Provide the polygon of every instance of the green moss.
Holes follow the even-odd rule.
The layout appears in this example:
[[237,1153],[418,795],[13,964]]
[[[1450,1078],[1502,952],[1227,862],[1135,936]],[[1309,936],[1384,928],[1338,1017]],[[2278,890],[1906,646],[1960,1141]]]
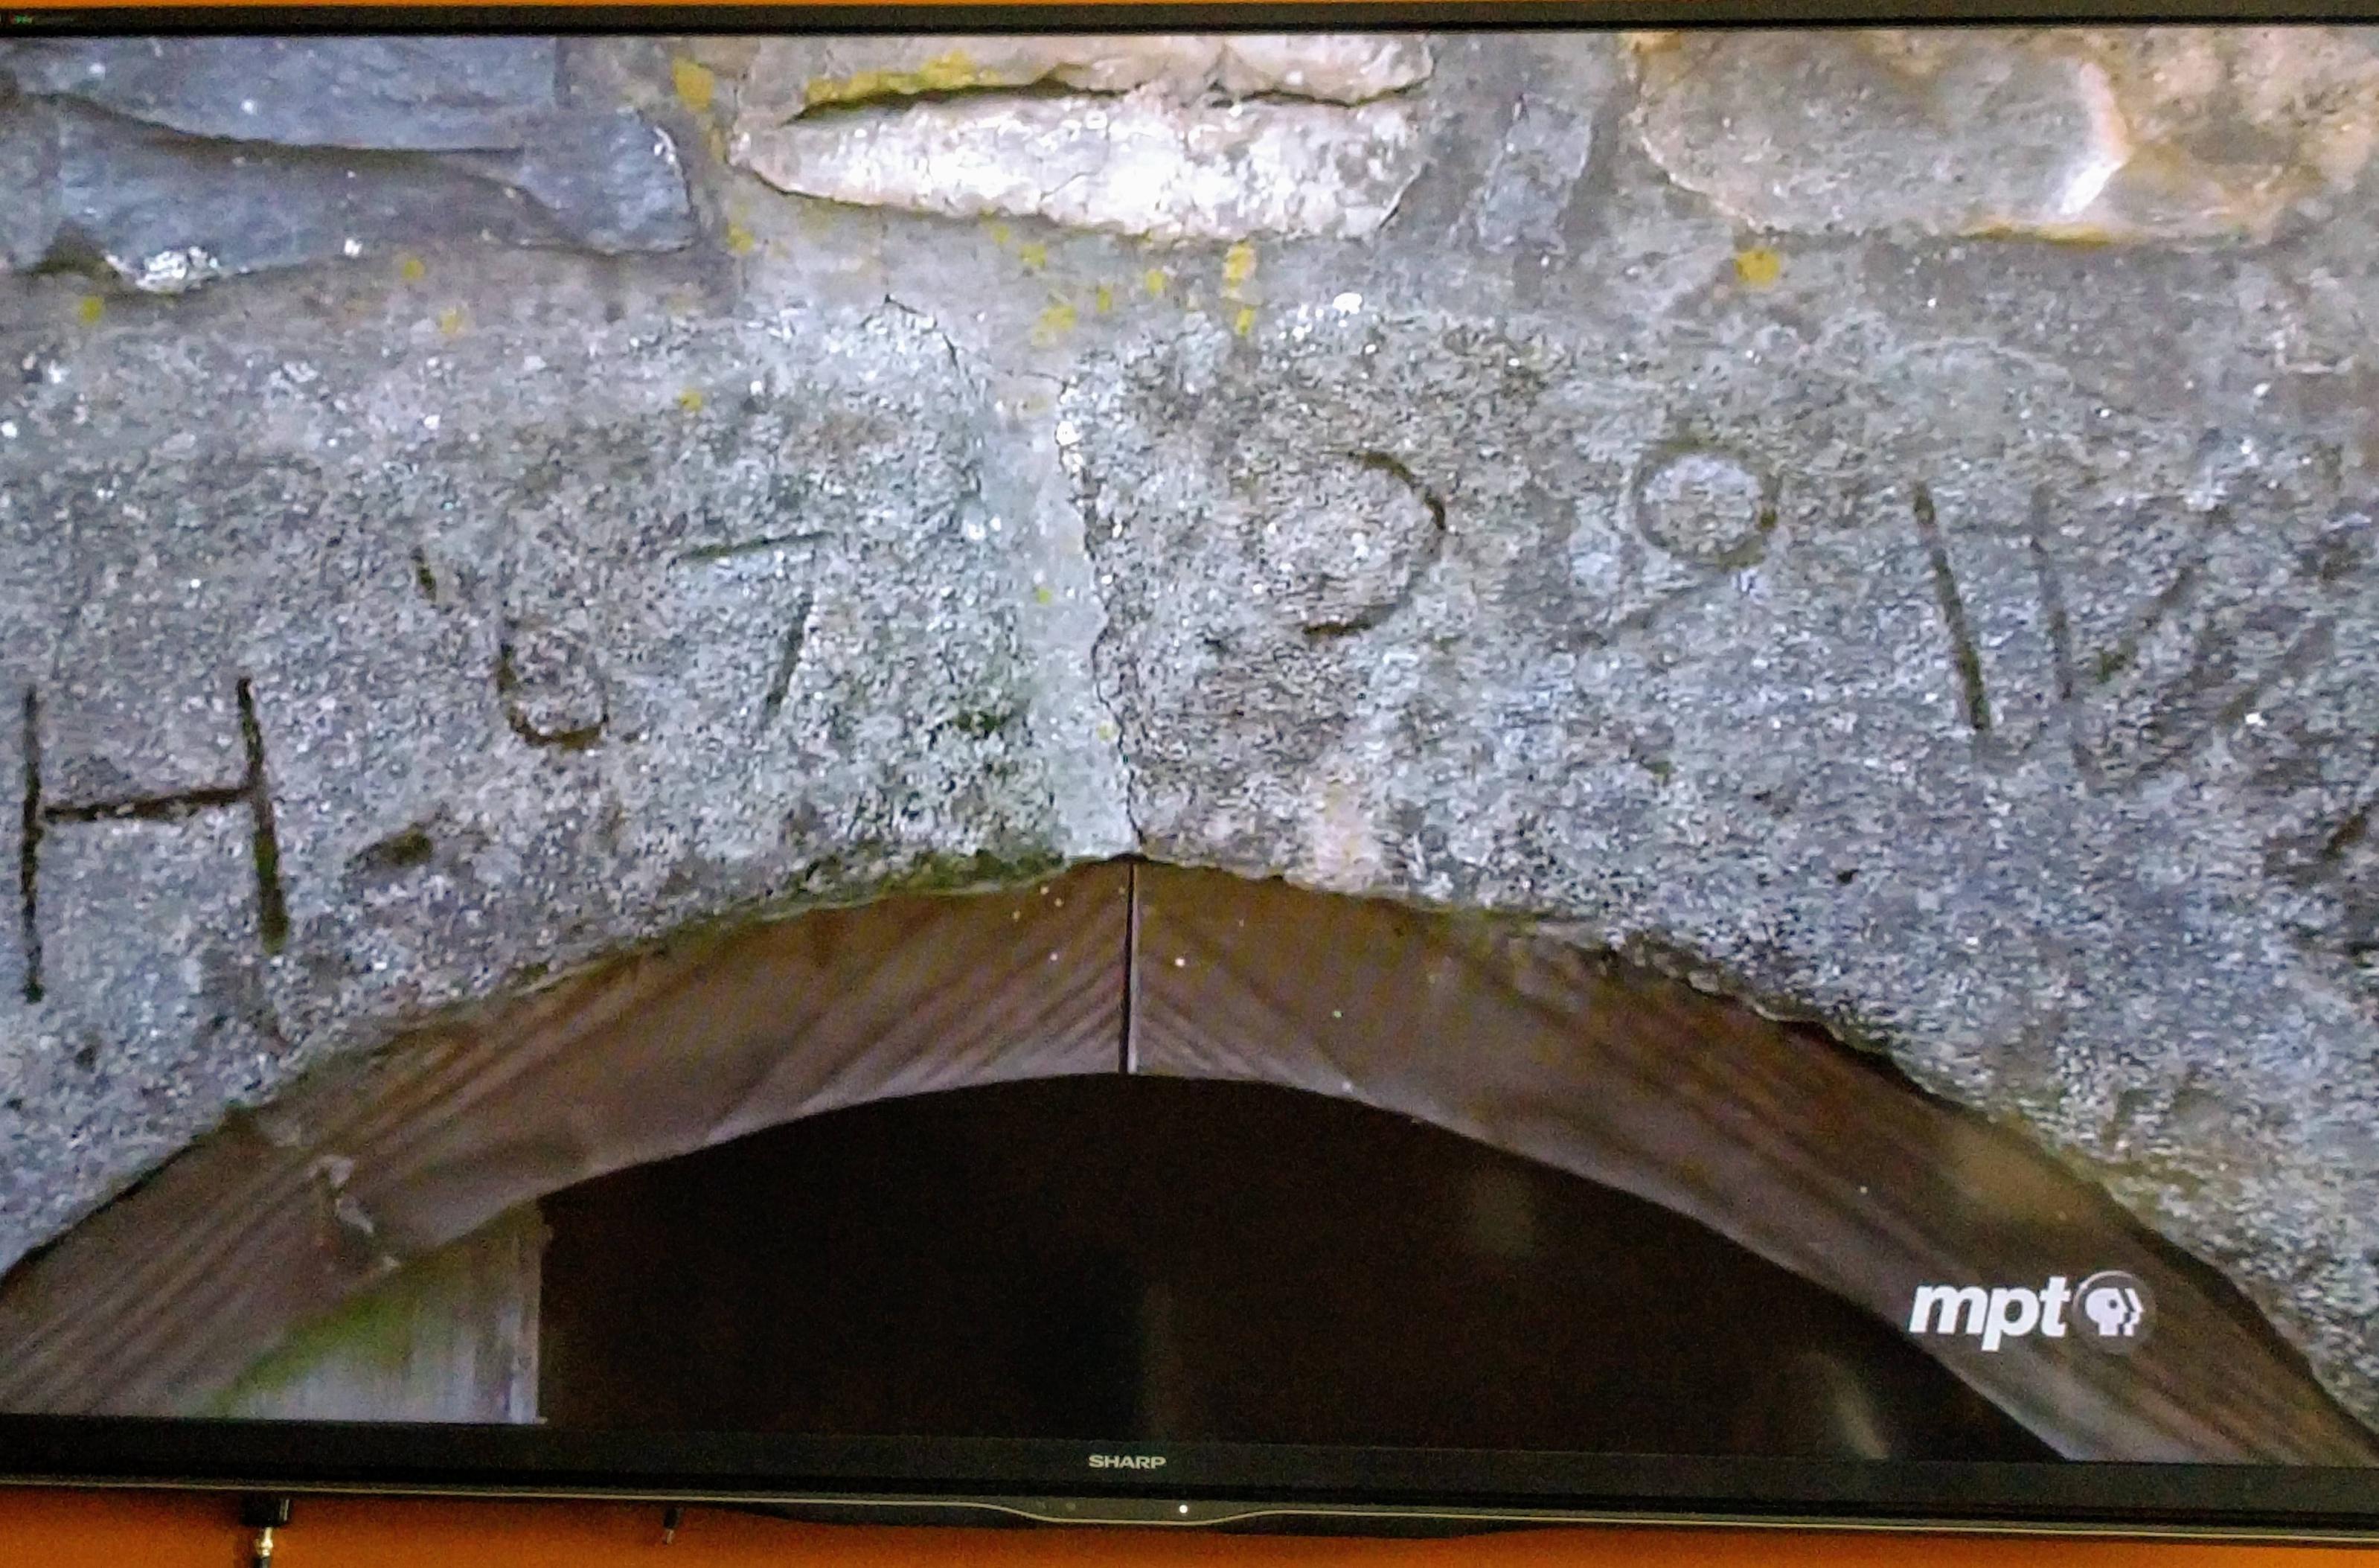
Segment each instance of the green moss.
[[986,739],[1008,730],[1023,718],[1021,711],[1013,707],[994,707],[960,712],[948,721],[948,726],[960,733],[977,740]]
[[810,863],[802,880],[806,888],[827,893],[863,885],[868,900],[896,896],[954,893],[994,887],[1027,884],[1055,874],[1070,864],[1067,857],[1044,844],[1020,842],[979,849],[968,853],[930,853],[911,856],[904,865],[900,850],[878,856],[864,852],[828,855]]
[[214,1399],[204,1414],[230,1417],[301,1384],[325,1366],[367,1366],[396,1372],[405,1366],[415,1342],[421,1292],[418,1279],[409,1270],[351,1299],[329,1316],[299,1328]]

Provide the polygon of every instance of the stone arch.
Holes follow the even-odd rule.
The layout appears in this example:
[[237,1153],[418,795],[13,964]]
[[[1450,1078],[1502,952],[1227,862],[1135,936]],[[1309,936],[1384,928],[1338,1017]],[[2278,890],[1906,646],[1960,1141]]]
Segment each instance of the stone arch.
[[1901,1322],[1919,1282],[2021,1282],[2059,1270],[2123,1269],[2151,1286],[2159,1310],[2154,1338],[2129,1357],[2035,1337],[1985,1351],[1963,1338],[1921,1342],[1954,1373],[2060,1452],[2074,1457],[2371,1463],[2379,1449],[2236,1294],[2042,1154],[1823,1037],[1626,961],[1515,925],[1145,862],[1110,861],[1028,886],[958,897],[909,897],[682,936],[593,971],[429,1025],[219,1129],[0,1281],[0,1409],[152,1414],[202,1408],[292,1330],[537,1199],[586,1178],[700,1149],[824,1110],[934,1090],[1059,1075],[1131,1072],[1273,1083],[1371,1104],[1663,1205],[1887,1320]]

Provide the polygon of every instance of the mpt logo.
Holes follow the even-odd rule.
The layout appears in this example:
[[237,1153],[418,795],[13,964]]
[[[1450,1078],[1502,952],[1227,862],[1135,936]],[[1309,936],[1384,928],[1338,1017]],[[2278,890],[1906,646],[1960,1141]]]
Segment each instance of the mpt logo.
[[2111,1270],[2094,1272],[2074,1288],[2064,1275],[2051,1275],[2042,1288],[1922,1285],[1915,1292],[1907,1329],[1914,1335],[1963,1334],[1978,1339],[1981,1351],[1997,1352],[2007,1340],[2037,1335],[2063,1339],[2069,1333],[2068,1309],[2079,1309],[2081,1338],[2099,1348],[2126,1355],[2145,1338],[2153,1322],[2153,1297],[2133,1274]]

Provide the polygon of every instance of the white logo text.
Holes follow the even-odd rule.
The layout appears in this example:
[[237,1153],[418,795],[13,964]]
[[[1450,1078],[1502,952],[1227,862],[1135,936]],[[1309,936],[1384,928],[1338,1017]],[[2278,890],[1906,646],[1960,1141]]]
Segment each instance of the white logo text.
[[1962,1334],[1977,1339],[1980,1351],[1996,1353],[2007,1341],[2037,1334],[2051,1339],[2066,1337],[2075,1323],[2068,1319],[2068,1309],[2078,1309],[2081,1337],[2105,1350],[2128,1351],[2144,1338],[2154,1310],[2152,1299],[2138,1278],[2119,1271],[2101,1271],[2071,1286],[2066,1275],[2050,1275],[2042,1287],[1925,1285],[1915,1289],[1907,1329],[1912,1335]]

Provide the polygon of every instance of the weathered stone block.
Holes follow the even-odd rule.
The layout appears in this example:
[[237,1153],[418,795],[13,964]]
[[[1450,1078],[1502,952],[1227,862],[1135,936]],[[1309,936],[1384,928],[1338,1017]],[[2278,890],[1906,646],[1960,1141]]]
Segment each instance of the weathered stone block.
[[169,40],[97,37],[22,41],[0,52],[0,62],[26,95],[68,99],[189,137],[352,151],[480,151],[517,145],[525,115],[554,108],[562,83],[559,40],[549,38],[200,37]]
[[691,214],[675,149],[664,134],[628,111],[583,106],[565,99],[555,40],[225,38],[185,40],[95,39],[15,43],[0,54],[0,73],[15,89],[0,101],[0,190],[19,196],[0,243],[11,267],[101,265],[143,292],[177,293],[215,278],[457,235],[612,252],[678,248],[692,240]]
[[1367,104],[1346,110],[1313,104],[1249,103],[1219,107],[1177,107],[1141,98],[1082,101],[988,98],[980,102],[931,103],[897,109],[871,108],[747,134],[736,142],[735,161],[781,190],[865,206],[888,206],[948,216],[1006,215],[1163,240],[1232,239],[1252,235],[1359,238],[1378,230],[1419,170],[1419,150],[1411,115],[1398,104]]
[[[1546,333],[1525,343],[1468,322],[1320,314],[1236,342],[1217,328],[1138,347],[1085,368],[1061,412],[1081,432],[1080,492],[1116,620],[1102,651],[1149,853],[1351,889],[1557,916],[1600,941],[1676,955],[1729,985],[1887,1039],[1918,1080],[1959,1099],[2010,1106],[2193,1246],[2228,1261],[2264,1302],[2359,1368],[2368,1262],[2342,1257],[2319,1291],[2282,1282],[2256,1234],[2308,1221],[2335,1235],[2379,1200],[2379,1173],[2356,1165],[2372,1089],[2313,1065],[2369,1057],[2368,1017],[2331,948],[2289,934],[2257,893],[2275,802],[2227,761],[2267,745],[2276,711],[2310,698],[2358,705],[2379,580],[2339,493],[2300,473],[2237,497],[2235,513],[2192,510],[2197,454],[2186,423],[2103,418],[2095,401],[2042,382],[1991,410],[1964,355],[1902,361],[1892,381],[1822,349],[1786,353],[1756,379],[1708,373],[1680,408],[1676,385]],[[1394,513],[1306,484],[1304,509],[1248,502],[1244,455],[1371,448],[1390,456],[1444,505],[1443,549],[1388,610],[1327,635],[1283,610],[1263,575],[1266,536],[1286,518],[1346,552]],[[2325,1176],[2301,1188],[2270,1166],[2277,1147]]]
[[[980,881],[1060,861],[1074,850],[1033,730],[1045,719],[1016,622],[1030,601],[1004,583],[1017,534],[968,526],[970,499],[984,484],[977,393],[932,328],[890,309],[862,321],[678,337],[627,356],[599,336],[541,373],[520,371],[516,345],[490,341],[410,361],[340,365],[308,384],[331,418],[290,450],[266,398],[223,420],[205,457],[167,456],[164,442],[41,420],[0,456],[15,512],[72,541],[74,594],[30,594],[9,608],[60,648],[59,674],[33,671],[51,784],[39,920],[54,955],[41,1007],[10,1001],[24,1028],[139,1046],[133,1062],[71,1104],[36,1095],[14,1110],[18,1149],[84,1145],[94,1116],[159,1153],[220,1114],[223,1094],[269,1090],[332,1035],[375,1028],[738,907],[860,896],[891,879]],[[194,962],[253,1000],[263,1027],[306,1047],[231,1074],[208,1029],[174,1030]],[[206,833],[223,875],[174,893],[172,922],[139,942],[107,887],[149,898],[164,874],[127,849],[142,833]],[[14,1246],[93,1195],[51,1157],[28,1153],[6,1173]],[[224,393],[221,361],[176,367],[132,350],[134,364],[84,373],[142,378],[158,402],[121,413],[132,425]],[[759,381],[694,408],[681,390],[727,366]],[[259,923],[264,885],[281,900],[280,929]],[[110,826],[117,808],[178,826]]]
[[[1415,85],[1431,70],[1427,43],[1414,37],[1314,36],[783,40],[763,47],[746,66],[733,161],[783,191],[835,200],[955,216],[1002,215],[1173,241],[1267,235],[1363,237],[1383,223],[1419,171],[1414,120],[1404,105],[1370,102]],[[1061,83],[1081,91],[1056,99],[1013,91],[1041,83]],[[960,97],[918,104],[899,102],[925,92]]]
[[1516,103],[1508,129],[1478,198],[1475,223],[1479,244],[1491,252],[1524,245],[1545,248],[1558,247],[1558,229],[1570,190],[1584,173],[1594,143],[1590,107],[1566,103],[1551,95],[1524,97]]
[[[1810,31],[1648,34],[1637,45],[1643,96],[1636,121],[1647,150],[1676,179],[1757,228],[1793,234],[2025,235],[2065,239],[2202,243],[2267,240],[2290,223],[2315,219],[2368,162],[2379,115],[2379,60],[2361,38],[2321,29],[2230,28],[2140,30],[1875,31],[1843,37]],[[1797,84],[1789,95],[1770,90],[1779,79]]]
[[1238,98],[1269,93],[1341,103],[1364,102],[1411,87],[1430,74],[1428,41],[1413,34],[1310,34],[1287,35],[997,35],[952,37],[878,36],[773,39],[762,43],[742,65],[741,100],[747,130],[775,126],[822,106],[924,94],[1009,90],[1053,82],[1086,92],[1118,94],[1147,88],[1176,103],[1193,103],[1214,90]]

